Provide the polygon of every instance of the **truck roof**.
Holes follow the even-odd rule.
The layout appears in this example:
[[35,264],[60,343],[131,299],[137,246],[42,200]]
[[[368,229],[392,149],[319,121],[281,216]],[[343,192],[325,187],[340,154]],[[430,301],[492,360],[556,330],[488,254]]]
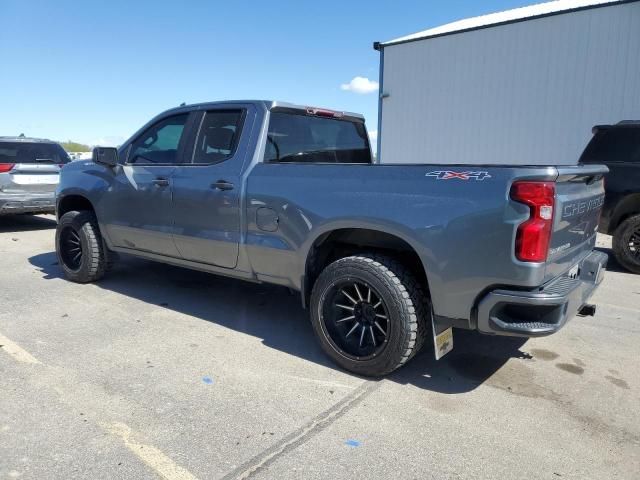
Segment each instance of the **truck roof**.
[[623,120],[615,124],[597,125],[593,127],[592,132],[594,134],[602,131],[615,129],[628,128],[640,128],[640,120]]
[[[277,107],[306,112],[308,108],[321,109],[325,108],[311,105],[303,105],[287,102],[275,100],[225,100],[223,101],[215,101],[190,104],[185,104],[165,111],[162,115],[171,112],[198,110],[203,110],[219,106],[239,104],[253,104],[257,106],[263,106],[267,111]],[[364,115],[357,113],[327,108],[326,110],[336,111],[341,113],[345,116],[364,121]]]
[[35,143],[57,143],[57,142],[47,139],[29,137],[21,136],[0,136],[0,142],[12,142]]

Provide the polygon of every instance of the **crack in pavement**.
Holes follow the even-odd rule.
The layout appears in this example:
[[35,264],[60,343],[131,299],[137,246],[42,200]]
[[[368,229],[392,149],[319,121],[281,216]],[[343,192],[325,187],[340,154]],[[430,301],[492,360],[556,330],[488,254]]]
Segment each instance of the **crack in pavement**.
[[297,448],[328,427],[356,406],[379,387],[381,381],[365,381],[357,388],[331,407],[318,415],[305,425],[294,431],[272,446],[247,461],[222,478],[222,480],[229,480],[234,479],[243,480],[249,478],[272,463],[280,457]]

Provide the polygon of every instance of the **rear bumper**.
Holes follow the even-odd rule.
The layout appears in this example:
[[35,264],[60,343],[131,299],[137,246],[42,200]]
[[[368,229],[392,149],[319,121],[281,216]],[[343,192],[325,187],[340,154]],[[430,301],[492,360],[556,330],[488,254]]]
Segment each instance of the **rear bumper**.
[[496,290],[489,293],[478,304],[477,329],[484,334],[531,337],[550,335],[563,327],[567,321],[575,316],[603,279],[608,257],[603,252],[593,251],[578,264],[578,272],[573,278],[567,275],[556,278],[536,291]]
[[27,213],[55,213],[55,192],[49,193],[30,193],[12,194],[0,193],[0,215]]

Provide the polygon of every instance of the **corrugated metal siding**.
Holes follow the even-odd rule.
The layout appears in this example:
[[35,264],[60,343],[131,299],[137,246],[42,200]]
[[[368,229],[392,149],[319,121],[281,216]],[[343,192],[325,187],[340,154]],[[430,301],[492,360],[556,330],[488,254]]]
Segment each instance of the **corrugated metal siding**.
[[596,124],[614,123],[626,119],[640,119],[640,2],[621,4],[385,47],[383,85],[388,97],[382,100],[381,163],[510,164],[575,164],[591,136],[591,127]]

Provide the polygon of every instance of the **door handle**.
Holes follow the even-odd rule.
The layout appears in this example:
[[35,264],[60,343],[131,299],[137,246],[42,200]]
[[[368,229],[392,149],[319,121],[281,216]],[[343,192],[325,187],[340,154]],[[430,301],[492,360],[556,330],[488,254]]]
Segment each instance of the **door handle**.
[[157,178],[153,180],[152,181],[152,182],[155,186],[160,187],[165,187],[169,186],[169,180],[165,178]]
[[224,180],[218,180],[218,181],[212,184],[211,183],[211,187],[217,190],[224,191],[231,190],[234,188],[234,184],[226,181]]

